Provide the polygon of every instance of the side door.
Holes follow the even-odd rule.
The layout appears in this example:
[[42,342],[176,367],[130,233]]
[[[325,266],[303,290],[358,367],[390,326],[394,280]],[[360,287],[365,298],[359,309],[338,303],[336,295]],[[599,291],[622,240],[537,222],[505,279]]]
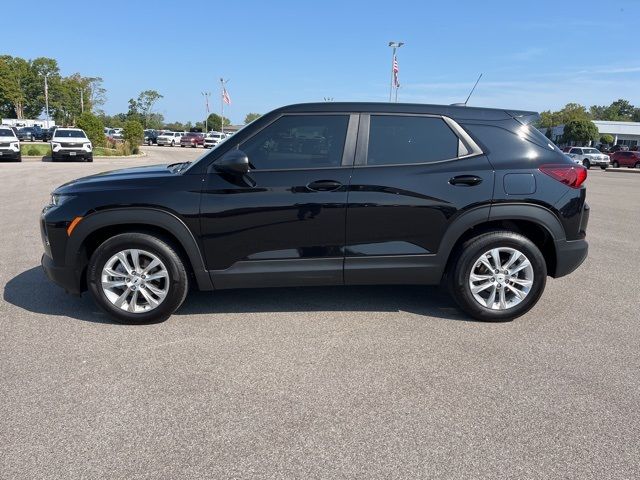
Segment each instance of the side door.
[[244,178],[231,177],[212,170],[206,175],[201,204],[201,234],[207,265],[216,288],[304,285],[342,284],[347,194],[354,161],[358,116],[346,113],[315,114],[283,114],[236,146],[248,156],[251,170]]
[[494,170],[481,149],[463,129],[452,120],[445,117],[429,115],[373,114],[361,116],[356,160],[352,177],[347,213],[347,233],[345,267],[345,284],[391,283],[432,283],[442,272],[435,259],[442,239],[452,221],[462,213],[476,206],[491,203],[494,185]]

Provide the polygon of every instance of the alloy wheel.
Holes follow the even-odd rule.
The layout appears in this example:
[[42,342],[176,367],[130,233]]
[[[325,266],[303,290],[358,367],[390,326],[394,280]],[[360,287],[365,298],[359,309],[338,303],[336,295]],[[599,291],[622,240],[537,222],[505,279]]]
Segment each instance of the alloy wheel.
[[494,310],[506,310],[519,304],[527,297],[533,285],[534,277],[533,267],[529,259],[521,252],[513,248],[501,247],[492,249],[484,253],[475,261],[469,276],[469,288],[475,300],[484,307]]
[[145,250],[133,249],[128,249],[119,252],[112,256],[104,265],[101,275],[101,287],[105,296],[114,306],[131,313],[141,313],[153,310],[163,302],[169,291],[169,274],[166,267],[159,257]]

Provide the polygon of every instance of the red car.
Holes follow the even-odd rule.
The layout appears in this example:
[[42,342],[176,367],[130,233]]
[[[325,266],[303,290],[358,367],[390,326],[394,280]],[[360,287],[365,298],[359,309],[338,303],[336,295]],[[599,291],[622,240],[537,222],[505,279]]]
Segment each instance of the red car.
[[183,147],[189,146],[195,148],[199,145],[204,147],[204,133],[190,132],[182,136],[180,142],[180,146]]
[[610,155],[611,166],[615,168],[622,167],[636,168],[640,168],[640,151],[618,151]]

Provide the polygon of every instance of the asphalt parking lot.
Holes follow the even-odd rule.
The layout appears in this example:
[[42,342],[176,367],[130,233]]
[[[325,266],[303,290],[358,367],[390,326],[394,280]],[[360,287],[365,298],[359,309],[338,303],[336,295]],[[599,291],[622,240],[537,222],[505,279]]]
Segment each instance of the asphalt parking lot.
[[413,478],[638,478],[640,474],[640,295],[637,281],[640,264],[640,175],[591,170],[587,182],[591,214],[588,235],[591,256],[573,276],[548,281],[546,293],[535,309],[511,323],[488,324],[467,320],[437,288],[379,287],[246,290],[191,294],[179,312],[165,323],[146,327],[113,324],[87,297],[71,298],[47,280],[38,265],[42,251],[37,218],[53,187],[76,177],[120,167],[194,159],[203,149],[147,147],[148,156],[134,159],[96,159],[93,164],[28,162],[1,165],[0,342],[0,478]]

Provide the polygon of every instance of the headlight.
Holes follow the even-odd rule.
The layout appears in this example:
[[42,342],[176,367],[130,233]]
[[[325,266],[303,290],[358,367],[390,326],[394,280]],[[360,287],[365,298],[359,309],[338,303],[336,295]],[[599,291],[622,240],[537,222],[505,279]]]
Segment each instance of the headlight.
[[10,147],[13,148],[19,149],[19,142],[15,142],[10,144]]
[[91,143],[86,143],[85,142],[84,147],[87,149],[91,150],[92,146]]
[[73,197],[70,195],[52,193],[51,196],[50,205],[54,206],[58,206],[61,205]]
[[60,143],[52,142],[51,145],[52,148],[60,147]]

